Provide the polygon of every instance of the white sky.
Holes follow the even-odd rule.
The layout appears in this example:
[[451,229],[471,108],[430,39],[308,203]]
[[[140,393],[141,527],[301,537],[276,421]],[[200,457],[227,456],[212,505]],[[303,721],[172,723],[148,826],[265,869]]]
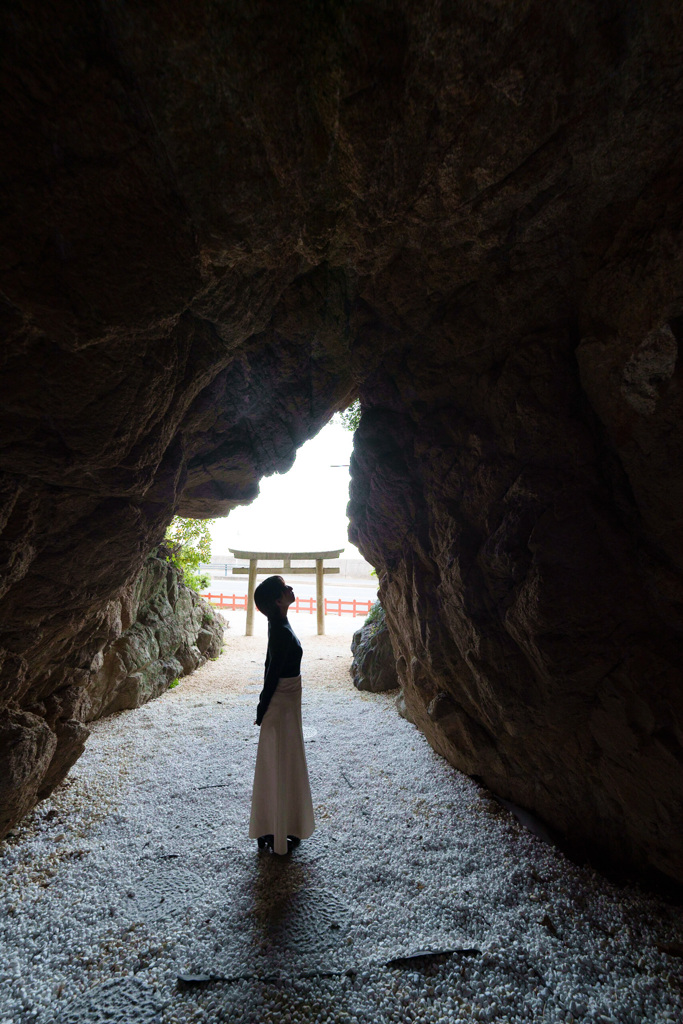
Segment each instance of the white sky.
[[[212,557],[229,554],[229,549],[291,551],[346,549],[343,557],[354,558],[362,557],[355,547],[348,542],[346,508],[348,502],[349,472],[348,466],[353,444],[353,433],[344,428],[336,416],[317,435],[298,450],[294,465],[285,475],[276,474],[262,479],[259,496],[249,505],[239,507],[224,518],[218,519],[212,528]],[[343,468],[331,468],[341,463]]]

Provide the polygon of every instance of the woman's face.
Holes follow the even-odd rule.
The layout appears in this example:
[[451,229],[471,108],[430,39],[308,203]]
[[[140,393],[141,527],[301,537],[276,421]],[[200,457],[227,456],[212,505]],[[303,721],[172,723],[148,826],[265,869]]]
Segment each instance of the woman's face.
[[275,603],[280,610],[283,616],[286,616],[288,607],[295,602],[295,597],[293,589],[291,586],[284,584],[283,591],[280,597],[276,599]]

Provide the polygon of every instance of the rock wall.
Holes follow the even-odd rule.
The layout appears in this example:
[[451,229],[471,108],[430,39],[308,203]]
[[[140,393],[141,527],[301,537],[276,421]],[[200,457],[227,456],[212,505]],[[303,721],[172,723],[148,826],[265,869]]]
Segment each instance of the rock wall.
[[0,705],[12,747],[22,751],[23,782],[2,798],[6,822],[65,770],[85,731],[74,711],[106,645],[113,640],[112,606],[133,583],[173,514],[216,516],[254,498],[261,476],[288,469],[298,446],[357,393],[365,406],[353,467],[352,538],[382,573],[382,593],[409,711],[445,756],[507,796],[608,852],[681,877],[681,431],[680,343],[683,320],[681,151],[683,10],[675,0],[546,3],[296,2],[111,4],[66,0],[57,7],[30,1],[2,9],[0,330]]
[[182,573],[168,560],[169,551],[162,545],[148,556],[138,579],[108,605],[105,626],[88,646],[89,666],[83,666],[72,682],[31,705],[30,713],[11,710],[0,726],[0,831],[3,835],[36,801],[49,795],[83,751],[89,733],[88,722],[117,711],[137,707],[165,691],[171,683],[220,653],[225,623],[199,595],[182,583]]
[[[463,374],[458,360],[441,368],[449,383],[450,402],[435,402],[431,367],[393,367],[362,392],[367,408],[356,436],[352,466],[351,537],[379,567],[381,597],[394,642],[403,694],[411,716],[436,748],[462,771],[480,776],[493,791],[535,811],[573,843],[680,878],[683,867],[680,830],[682,820],[681,730],[683,713],[680,629],[681,587],[675,557],[683,550],[672,538],[676,515],[664,493],[660,520],[650,491],[649,522],[639,509],[638,490],[649,481],[631,479],[583,392],[579,363],[569,338],[534,337],[489,368]],[[650,437],[660,428],[672,448],[679,442],[671,425],[671,402],[681,402],[680,379],[672,375],[660,384],[664,398],[643,414]]]
[[182,574],[169,560],[170,551],[162,545],[147,558],[143,572],[134,585],[119,601],[114,615],[121,624],[121,635],[107,645],[101,657],[101,665],[90,677],[84,693],[84,720],[88,721],[118,711],[137,707],[159,695],[181,677],[192,672],[210,658],[219,657],[223,640],[224,622],[208,603],[182,582]]

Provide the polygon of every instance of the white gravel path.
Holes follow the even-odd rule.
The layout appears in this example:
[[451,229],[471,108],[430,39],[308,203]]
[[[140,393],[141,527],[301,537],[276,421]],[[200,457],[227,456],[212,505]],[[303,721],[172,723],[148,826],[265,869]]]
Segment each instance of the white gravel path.
[[[617,887],[589,868],[579,867],[529,833],[472,781],[451,768],[395,710],[394,695],[359,694],[349,681],[351,621],[336,624],[328,637],[306,636],[315,623],[305,616],[295,624],[304,642],[304,726],[318,831],[289,858],[260,853],[247,837],[250,794],[258,731],[252,724],[262,677],[265,636],[244,637],[233,615],[223,655],[156,701],[97,723],[85,753],[60,789],[23,822],[0,848],[0,1020],[5,1024],[100,1022],[279,1022],[500,1021],[640,1024],[683,1021],[680,975],[683,934],[682,910],[636,887]],[[190,973],[230,979],[179,989],[176,976]],[[387,966],[387,961],[425,949],[461,951]]]

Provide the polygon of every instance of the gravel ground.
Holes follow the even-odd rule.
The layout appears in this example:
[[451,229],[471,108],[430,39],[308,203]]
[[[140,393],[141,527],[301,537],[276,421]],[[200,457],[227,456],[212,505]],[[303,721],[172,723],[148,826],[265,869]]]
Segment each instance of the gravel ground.
[[[223,655],[140,710],[120,713],[96,724],[85,753],[62,786],[16,829],[0,850],[0,1021],[75,1024],[82,1022],[312,1022],[505,1021],[639,1024],[683,1020],[680,972],[683,938],[682,910],[635,886],[615,886],[590,868],[577,866],[527,831],[471,780],[452,769],[394,709],[394,694],[373,695],[356,692],[349,681],[351,619],[330,624],[327,637],[313,636],[315,617],[299,616],[294,626],[304,640],[304,728],[318,830],[288,858],[260,852],[246,836],[258,730],[252,725],[262,674],[266,638],[259,622],[257,637],[242,637],[243,620],[232,612]],[[180,975],[200,977],[202,982],[178,983]]]

